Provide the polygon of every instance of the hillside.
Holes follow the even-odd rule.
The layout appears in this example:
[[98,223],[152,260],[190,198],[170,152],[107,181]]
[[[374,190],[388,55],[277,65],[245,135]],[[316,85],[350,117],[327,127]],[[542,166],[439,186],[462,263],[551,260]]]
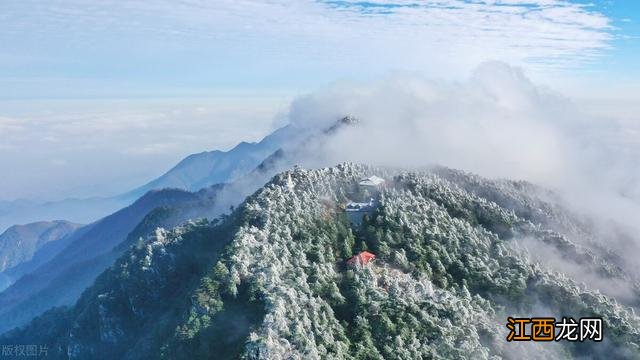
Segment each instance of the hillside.
[[154,230],[156,226],[175,226],[190,218],[196,218],[207,215],[212,210],[215,197],[213,190],[196,193],[173,189],[167,189],[148,193],[133,204],[77,231],[77,233],[62,241],[63,248],[43,247],[42,251],[35,254],[33,263],[28,263],[7,270],[6,274],[15,279],[15,283],[0,293],[0,333],[23,324],[35,316],[54,306],[69,305],[75,302],[83,290],[92,284],[97,276],[112,264],[122,253],[130,243]]
[[[348,164],[316,170],[297,169],[280,174],[250,197],[231,214],[211,222],[200,221],[170,230],[159,229],[147,240],[136,243],[83,294],[75,306],[51,310],[25,327],[3,335],[0,343],[47,344],[51,358],[92,359],[197,358],[296,359],[343,358],[376,359],[453,358],[586,357],[637,358],[640,351],[639,319],[630,308],[636,306],[613,294],[605,295],[583,283],[582,278],[556,270],[553,263],[537,260],[527,252],[524,243],[551,250],[566,263],[598,275],[602,281],[625,283],[634,294],[638,294],[635,280],[598,250],[572,240],[590,235],[581,230],[579,219],[542,196],[544,192],[527,183],[489,180],[449,169],[434,169],[416,173]],[[506,343],[507,316],[564,316],[601,316],[605,327],[604,342]],[[377,198],[375,211],[354,229],[348,223],[342,206],[348,201],[365,197],[357,181],[369,175],[384,177],[388,185]],[[365,248],[377,255],[376,260],[364,266],[348,267],[344,260]]]
[[80,225],[64,221],[54,221],[48,222],[44,221],[22,225],[16,225],[11,227],[0,235],[0,272],[29,260],[33,257],[34,253],[47,243],[58,240],[68,235],[80,226]]
[[64,219],[71,222],[84,224],[89,223],[119,209],[128,205],[135,199],[131,199],[102,197],[93,197],[82,199],[68,199],[44,202],[21,200],[0,202],[0,231],[16,224],[20,224],[51,220],[56,219]]
[[[5,280],[0,276],[0,283],[5,282],[7,287],[14,280],[14,285],[0,293],[0,333],[23,324],[53,306],[68,305],[76,301],[81,292],[92,283],[98,274],[113,264],[131,242],[153,231],[155,226],[173,227],[189,219],[214,218],[240,203],[248,195],[263,185],[272,176],[308,154],[310,149],[322,146],[329,133],[325,131],[311,132],[289,126],[278,130],[258,143],[243,143],[226,153],[221,153],[225,163],[235,169],[233,173],[215,175],[215,179],[226,180],[237,177],[234,182],[210,186],[196,192],[172,188],[150,191],[131,205],[120,210],[81,229],[71,236],[36,253],[31,261],[7,270]],[[206,158],[198,155],[188,162],[213,171],[223,171],[220,163],[206,163]],[[269,156],[257,166],[253,165],[271,148],[283,144],[286,137],[287,143],[282,147],[288,151],[280,149]],[[353,125],[341,118],[331,129],[332,135],[345,125]],[[245,174],[244,166],[254,166],[253,170]],[[182,170],[170,172],[172,174],[187,174]]]

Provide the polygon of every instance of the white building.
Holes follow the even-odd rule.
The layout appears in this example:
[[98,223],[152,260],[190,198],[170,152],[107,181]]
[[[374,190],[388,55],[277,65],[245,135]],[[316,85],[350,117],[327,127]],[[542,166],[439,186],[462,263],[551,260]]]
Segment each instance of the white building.
[[367,178],[363,179],[359,182],[359,185],[365,187],[377,188],[382,186],[385,182],[385,180],[381,178],[374,175]]

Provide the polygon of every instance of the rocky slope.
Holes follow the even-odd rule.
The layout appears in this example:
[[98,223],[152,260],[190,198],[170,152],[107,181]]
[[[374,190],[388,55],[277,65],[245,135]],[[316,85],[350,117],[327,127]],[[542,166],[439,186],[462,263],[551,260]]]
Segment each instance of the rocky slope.
[[[631,292],[638,294],[635,279],[609,259],[607,253],[571,239],[590,235],[581,228],[581,222],[528,183],[491,181],[445,168],[413,173],[348,164],[316,170],[297,169],[280,174],[250,197],[231,214],[211,222],[200,221],[170,230],[159,229],[148,240],[136,242],[87,290],[73,307],[55,309],[0,338],[1,344],[48,344],[50,358],[107,359],[186,358],[307,359],[522,358],[592,357],[635,358],[640,352],[639,318],[633,312],[634,303],[625,304],[616,294],[604,295],[576,273],[570,274],[532,256],[525,244],[550,249],[566,263],[598,275],[602,280],[627,284]],[[506,343],[506,316],[564,316],[601,316],[605,325],[604,342]],[[348,224],[342,208],[345,202],[362,196],[357,180],[373,174],[387,179],[388,187],[379,195],[376,210],[355,229]],[[347,267],[344,260],[365,248],[377,255],[377,260],[364,266]]]
[[47,243],[58,240],[68,235],[80,226],[80,225],[64,221],[44,221],[22,225],[16,225],[9,228],[4,233],[0,234],[0,272],[29,260],[33,257],[34,253]]

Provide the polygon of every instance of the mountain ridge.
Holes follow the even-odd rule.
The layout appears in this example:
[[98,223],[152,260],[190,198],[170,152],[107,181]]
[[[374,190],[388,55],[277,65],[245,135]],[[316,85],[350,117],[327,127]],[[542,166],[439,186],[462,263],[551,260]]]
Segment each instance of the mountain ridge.
[[294,128],[290,125],[277,129],[258,142],[241,142],[228,151],[222,151],[218,150],[201,152],[187,156],[164,174],[144,185],[131,191],[124,193],[120,197],[140,196],[150,190],[164,188],[176,188],[191,191],[196,191],[213,185],[232,181],[254,169],[262,160],[281,147],[285,141],[294,138]]
[[0,272],[29,260],[38,249],[49,242],[58,240],[67,235],[82,225],[60,220],[43,221],[22,225],[15,225],[0,234]]
[[[151,191],[131,205],[90,225],[68,243],[53,256],[38,264],[31,272],[17,271],[21,276],[9,287],[0,293],[0,333],[11,327],[20,325],[53,306],[69,304],[75,301],[82,291],[94,281],[95,277],[108,267],[124,251],[117,248],[151,211],[163,206],[187,206],[204,200],[206,193],[200,195],[176,189],[164,189]],[[178,219],[164,218],[158,219],[163,224],[177,226],[183,219],[180,215]]]
[[[217,216],[241,202],[245,197],[265,183],[274,174],[294,162],[301,144],[305,145],[316,144],[326,136],[336,132],[346,123],[340,119],[333,128],[333,132],[321,131],[317,135],[311,131],[288,126],[280,129],[262,141],[270,146],[279,145],[286,139],[288,143],[271,154],[264,159],[250,172],[227,184],[219,184],[193,192],[172,188],[160,190],[150,190],[132,205],[80,229],[83,231],[70,238],[58,248],[50,248],[48,253],[41,252],[33,261],[7,271],[15,280],[15,284],[0,294],[0,332],[21,324],[50,307],[68,304],[76,300],[82,290],[90,284],[100,272],[113,263],[125,248],[125,244],[132,242],[127,234],[148,235],[138,231],[137,221],[147,222],[156,226],[175,226],[180,223],[176,220],[184,221],[195,218]],[[141,206],[148,198],[181,191],[192,200],[165,203],[165,205]],[[110,234],[104,243],[97,248],[94,246],[82,251],[90,243],[97,243],[95,239],[104,239],[106,234]],[[126,226],[111,223],[109,220],[115,217],[126,219]],[[125,213],[135,205],[140,209],[132,219]],[[233,149],[251,149],[258,144],[242,143]],[[62,294],[55,289],[66,289]],[[162,217],[171,212],[169,219]],[[153,228],[146,228],[146,232],[151,232]],[[281,149],[288,149],[286,155]],[[155,220],[147,221],[148,216]],[[113,229],[118,229],[116,236]],[[87,261],[86,265],[79,265]],[[254,159],[252,164],[258,162]],[[75,279],[72,283],[69,279]]]
[[131,204],[137,199],[148,191],[166,188],[178,188],[191,191],[196,191],[209,186],[234,180],[252,170],[266,157],[279,148],[285,140],[294,139],[298,130],[290,125],[277,129],[258,142],[243,142],[228,151],[213,150],[190,155],[186,157],[173,167],[155,179],[136,188],[118,195],[105,197],[74,198],[55,201],[37,202],[24,200],[4,201],[0,202],[0,231],[13,225],[59,218],[78,223],[90,223]]

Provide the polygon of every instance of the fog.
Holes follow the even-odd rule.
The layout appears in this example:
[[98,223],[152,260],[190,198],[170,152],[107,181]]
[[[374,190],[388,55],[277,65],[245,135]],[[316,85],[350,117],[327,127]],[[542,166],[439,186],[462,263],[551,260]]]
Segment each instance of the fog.
[[229,150],[241,140],[256,141],[272,129],[271,119],[291,101],[289,97],[253,98],[247,95],[240,98],[231,95],[193,99],[108,99],[0,101],[0,169],[4,170],[0,183],[0,202],[18,199],[26,199],[39,202],[122,194],[161,175],[186,156],[208,150]]
[[347,113],[361,119],[361,126],[343,131],[331,139],[326,156],[335,161],[353,161],[395,166],[419,166],[437,164],[468,171],[494,178],[524,179],[558,191],[576,203],[593,205],[592,210],[604,215],[615,207],[630,225],[637,214],[629,214],[630,209],[637,209],[640,190],[636,168],[640,158],[639,145],[628,140],[630,134],[640,128],[640,124],[628,123],[626,128],[616,121],[591,116],[581,111],[578,105],[552,90],[532,83],[520,69],[496,61],[480,64],[465,82],[451,83],[426,79],[410,74],[391,76],[375,83],[361,84],[338,83],[315,93],[296,99],[291,106],[289,116],[290,122],[302,127],[325,128]]
[[[582,286],[592,290],[597,290],[604,294],[616,299],[619,302],[628,306],[637,306],[637,300],[635,290],[625,279],[613,278],[607,276],[603,274],[596,264],[579,264],[575,260],[565,256],[561,253],[552,245],[543,243],[534,238],[526,237],[521,238],[516,238],[510,247],[515,251],[520,253],[527,258],[529,262],[539,264],[544,268],[548,270],[562,273],[582,284]],[[553,313],[547,311],[548,315]]]
[[546,87],[533,83],[520,69],[497,61],[480,64],[463,82],[448,82],[423,78],[414,74],[397,74],[373,83],[336,83],[320,91],[298,98],[292,103],[289,113],[291,123],[304,128],[326,128],[347,113],[361,120],[361,125],[346,129],[329,138],[323,154],[318,154],[320,165],[332,165],[346,160],[386,166],[420,167],[436,164],[472,172],[486,177],[527,180],[557,192],[571,211],[586,218],[593,227],[597,239],[607,246],[621,251],[631,272],[640,249],[637,233],[640,228],[640,192],[638,168],[640,161],[640,147],[637,135],[640,124],[634,121],[591,115],[570,99]]

